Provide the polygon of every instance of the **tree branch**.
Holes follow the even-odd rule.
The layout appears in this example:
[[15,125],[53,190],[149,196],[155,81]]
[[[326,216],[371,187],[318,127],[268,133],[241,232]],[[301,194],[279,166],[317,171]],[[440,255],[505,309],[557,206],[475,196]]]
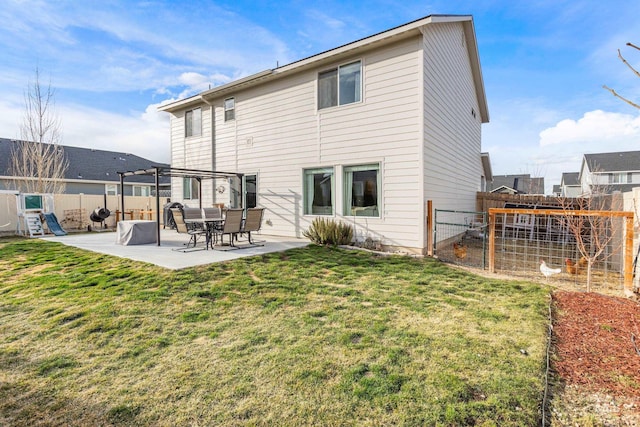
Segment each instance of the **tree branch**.
[[616,97],[627,103],[632,106],[638,109],[640,109],[640,105],[633,102],[620,95],[613,89],[603,84],[603,88],[607,90],[613,94]]

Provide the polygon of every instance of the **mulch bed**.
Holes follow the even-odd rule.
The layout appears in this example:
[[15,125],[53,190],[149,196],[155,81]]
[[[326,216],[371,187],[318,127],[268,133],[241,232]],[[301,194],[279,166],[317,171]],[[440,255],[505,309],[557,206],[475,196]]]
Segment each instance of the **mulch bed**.
[[557,291],[553,295],[556,312],[553,331],[557,357],[554,367],[561,380],[566,386],[575,387],[587,392],[608,394],[625,403],[625,407],[634,411],[640,410],[640,306],[638,302],[622,298],[594,293]]

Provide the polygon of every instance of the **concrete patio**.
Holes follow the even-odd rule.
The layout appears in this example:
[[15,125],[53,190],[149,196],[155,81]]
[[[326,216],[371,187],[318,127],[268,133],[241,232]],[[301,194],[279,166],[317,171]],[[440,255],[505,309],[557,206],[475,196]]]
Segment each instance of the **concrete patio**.
[[[169,269],[179,269],[263,254],[282,251],[293,248],[303,247],[309,244],[307,239],[286,238],[273,236],[255,235],[254,239],[264,246],[251,246],[242,238],[238,244],[239,250],[226,247],[214,250],[190,250],[186,252],[181,251],[188,239],[185,234],[179,234],[174,230],[162,229],[160,238],[161,245],[151,244],[123,246],[116,243],[116,233],[111,231],[71,234],[64,236],[46,235],[43,239],[49,240],[99,253],[145,262]],[[203,248],[204,241],[198,245]]]

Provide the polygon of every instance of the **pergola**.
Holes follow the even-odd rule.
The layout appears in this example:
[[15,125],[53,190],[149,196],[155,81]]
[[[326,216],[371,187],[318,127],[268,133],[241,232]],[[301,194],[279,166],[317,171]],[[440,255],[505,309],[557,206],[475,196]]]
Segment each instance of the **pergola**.
[[[169,177],[192,178],[196,179],[200,184],[203,179],[232,178],[238,178],[240,181],[240,190],[242,193],[242,180],[243,174],[239,173],[201,170],[153,166],[148,169],[142,169],[134,171],[118,172],[120,177],[121,207],[124,220],[124,183],[125,177],[140,175],[151,175],[155,176],[156,201],[156,234],[157,246],[161,245],[160,236],[160,200],[159,189],[160,177]],[[199,207],[202,208],[202,186],[199,184]]]

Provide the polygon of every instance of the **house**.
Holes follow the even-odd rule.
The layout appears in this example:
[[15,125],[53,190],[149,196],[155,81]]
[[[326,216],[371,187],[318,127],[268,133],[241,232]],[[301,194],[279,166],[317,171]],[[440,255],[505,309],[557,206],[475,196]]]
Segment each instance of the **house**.
[[561,187],[559,184],[555,184],[552,188],[552,196],[559,197],[561,196]]
[[434,208],[473,211],[477,194],[486,179],[481,156],[481,127],[489,118],[472,16],[432,15],[389,30],[274,69],[267,70],[160,107],[170,114],[171,167],[243,173],[243,179],[202,183],[202,201],[193,199],[198,195],[198,182],[188,178],[173,180],[173,200],[203,206],[222,202],[232,207],[257,205],[266,208],[263,230],[266,234],[301,237],[314,218],[323,216],[352,224],[357,239],[371,238],[386,246],[424,254],[427,250],[426,203],[432,199]]
[[[119,194],[120,179],[117,172],[147,168],[154,165],[161,166],[168,166],[128,153],[117,152],[68,146],[61,146],[68,164],[64,179],[66,194],[76,194],[115,195]],[[0,138],[0,190],[15,190],[14,179],[10,172],[10,165],[12,154],[17,144],[16,140]],[[124,189],[124,195],[149,196],[155,191],[154,178],[150,176],[136,176],[127,180]],[[170,181],[166,179],[160,184],[160,192],[163,197],[170,197]]]
[[488,187],[493,181],[493,176],[491,163],[489,153],[484,151],[481,155],[482,168],[481,185],[479,191],[482,192],[486,192]]
[[566,173],[566,172],[562,174],[560,186],[560,197],[579,197],[582,193],[579,177],[580,173],[576,172]]
[[488,191],[492,193],[519,194],[531,194],[540,195],[544,194],[544,177],[531,177],[530,174],[514,174],[510,175],[493,175],[493,182],[488,187]]
[[636,187],[640,187],[640,151],[631,151],[627,152],[616,152],[604,153],[584,154],[579,175],[579,181],[581,188],[582,194],[591,194],[596,187],[599,192],[611,193],[617,191],[624,193],[631,191]]

